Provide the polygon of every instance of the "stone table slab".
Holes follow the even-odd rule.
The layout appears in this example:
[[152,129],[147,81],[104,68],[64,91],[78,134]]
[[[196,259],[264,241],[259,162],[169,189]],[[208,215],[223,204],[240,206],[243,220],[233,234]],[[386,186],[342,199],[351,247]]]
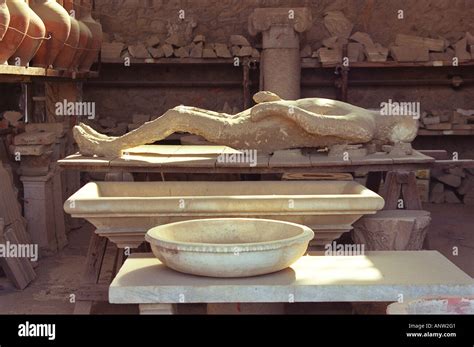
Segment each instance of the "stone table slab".
[[215,278],[195,276],[177,272],[166,267],[151,254],[135,253],[128,258],[109,288],[109,302],[116,304],[166,304],[189,303],[212,303],[303,302],[352,302],[397,301],[402,294],[404,300],[426,296],[470,296],[474,295],[474,280],[437,251],[373,251],[361,256],[325,256],[320,253],[304,256],[289,268],[272,274],[243,278]]

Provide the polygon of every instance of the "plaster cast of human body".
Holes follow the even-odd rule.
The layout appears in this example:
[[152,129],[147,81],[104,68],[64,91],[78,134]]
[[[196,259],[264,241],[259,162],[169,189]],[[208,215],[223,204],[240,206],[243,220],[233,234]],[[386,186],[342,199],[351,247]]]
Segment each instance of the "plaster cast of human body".
[[119,156],[123,150],[140,145],[153,143],[163,139],[175,132],[186,132],[204,137],[207,141],[220,145],[224,145],[237,149],[252,149],[267,153],[285,149],[310,147],[317,148],[341,144],[361,144],[371,142],[386,144],[409,143],[416,137],[418,126],[417,120],[410,116],[388,116],[343,102],[329,99],[317,98],[310,98],[295,100],[283,100],[271,92],[260,92],[254,95],[255,106],[233,115],[187,106],[178,106],[167,111],[163,115],[120,137],[112,137],[101,134],[85,124],[80,124],[74,128],[74,136],[82,155]]

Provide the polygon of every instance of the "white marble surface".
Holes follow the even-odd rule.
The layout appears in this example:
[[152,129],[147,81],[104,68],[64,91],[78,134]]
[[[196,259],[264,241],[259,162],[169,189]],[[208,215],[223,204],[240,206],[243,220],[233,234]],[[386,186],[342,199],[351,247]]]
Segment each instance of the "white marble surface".
[[179,273],[164,266],[151,254],[136,253],[129,257],[112,283],[109,290],[109,303],[125,304],[170,303],[278,302],[397,301],[401,293],[404,300],[426,296],[474,296],[474,280],[437,251],[372,251],[363,256],[304,256],[289,268],[272,274],[246,278],[224,279],[196,276]]

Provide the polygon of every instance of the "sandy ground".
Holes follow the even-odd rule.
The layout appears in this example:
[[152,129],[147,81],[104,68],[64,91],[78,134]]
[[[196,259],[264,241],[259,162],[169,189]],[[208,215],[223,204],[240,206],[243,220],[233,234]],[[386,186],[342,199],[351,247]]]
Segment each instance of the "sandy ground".
[[[0,314],[69,314],[73,312],[74,305],[71,301],[71,296],[79,285],[92,228],[88,223],[81,228],[73,231],[69,235],[69,245],[57,255],[40,260],[36,270],[38,278],[23,291],[17,291],[5,277],[0,277]],[[474,278],[474,233],[472,227],[474,223],[473,206],[457,205],[442,205],[426,204],[424,208],[432,212],[432,223],[428,234],[430,248],[438,250],[469,275]],[[351,305],[344,303],[330,304],[291,304],[287,309],[287,313],[353,313]],[[94,306],[93,313],[100,314],[137,313],[137,308],[131,305],[113,305],[106,303],[99,303]],[[181,313],[204,313],[206,308],[202,305],[189,305]],[[110,246],[107,252],[104,266],[111,269],[114,256],[114,247]],[[106,271],[101,278],[104,283],[111,277],[111,271]],[[367,313],[377,313],[368,311],[361,311]],[[454,251],[457,246],[457,256]]]

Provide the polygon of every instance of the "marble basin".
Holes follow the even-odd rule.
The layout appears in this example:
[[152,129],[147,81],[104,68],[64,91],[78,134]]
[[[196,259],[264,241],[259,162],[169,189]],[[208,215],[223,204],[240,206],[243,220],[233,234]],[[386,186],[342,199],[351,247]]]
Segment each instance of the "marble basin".
[[375,213],[383,207],[384,201],[382,197],[354,181],[234,181],[224,182],[181,181],[177,182],[102,182],[88,183],[69,198],[64,205],[65,211],[74,217],[84,218],[96,227],[96,234],[107,237],[119,247],[136,247],[142,243],[146,232],[156,226],[181,221],[195,219],[240,217],[247,218],[259,218],[286,221],[309,226],[315,233],[315,238],[311,244],[324,245],[339,237],[343,233],[352,229],[352,224],[363,215]]
[[153,254],[165,265],[177,271],[195,275],[214,277],[244,277],[253,276],[275,272],[286,268],[292,264],[304,254],[310,241],[314,236],[313,230],[305,226],[287,222],[263,219],[243,218],[219,218],[211,219],[192,220],[167,224],[150,229],[144,237],[150,243]]

